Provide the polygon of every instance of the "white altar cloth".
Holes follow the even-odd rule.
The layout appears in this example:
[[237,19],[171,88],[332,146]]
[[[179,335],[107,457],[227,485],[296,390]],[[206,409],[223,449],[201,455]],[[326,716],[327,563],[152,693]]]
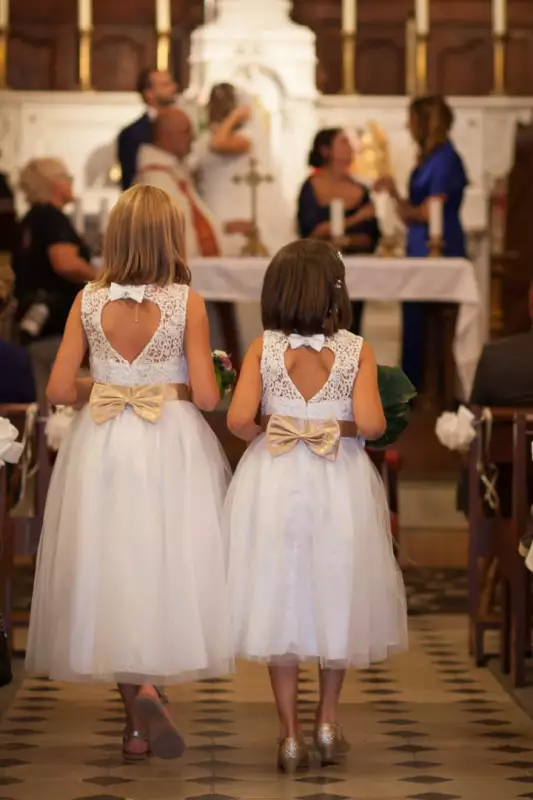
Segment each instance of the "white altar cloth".
[[[465,400],[469,397],[477,365],[483,344],[482,310],[480,292],[472,263],[465,259],[427,259],[363,257],[346,257],[345,261],[347,286],[352,299],[383,301],[425,301],[458,303],[459,309],[454,341],[454,357]],[[191,260],[192,287],[208,301],[235,302],[258,302],[268,259],[256,258],[228,259],[214,258]]]

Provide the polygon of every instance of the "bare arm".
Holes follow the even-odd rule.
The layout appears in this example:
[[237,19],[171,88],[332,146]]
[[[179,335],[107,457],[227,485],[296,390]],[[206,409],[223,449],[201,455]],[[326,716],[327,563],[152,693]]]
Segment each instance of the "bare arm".
[[[404,222],[428,222],[429,218],[429,200],[432,198],[428,198],[419,206],[414,206],[407,200],[397,199],[397,206],[399,215]],[[446,200],[446,196],[442,195],[434,195],[444,204]]]
[[229,430],[236,436],[246,441],[251,441],[259,434],[260,429],[255,421],[261,400],[262,392],[262,382],[260,368],[262,353],[262,336],[252,343],[244,360],[238,381],[228,413],[227,422]]
[[79,293],[74,302],[67,321],[63,338],[50,377],[47,388],[47,398],[54,405],[60,405],[81,406],[88,401],[93,383],[91,379],[77,377],[88,347],[87,341],[81,318],[81,311],[82,293]]
[[364,343],[362,349],[359,362],[359,370],[355,380],[352,398],[354,419],[361,435],[370,441],[378,439],[386,431],[386,421],[380,397],[377,376],[377,366],[373,350],[368,344]]
[[188,367],[193,401],[198,408],[204,411],[212,411],[220,401],[220,394],[215,375],[210,344],[209,326],[205,302],[198,294],[190,289],[187,308],[187,317],[185,335],[185,351]]
[[48,254],[53,270],[60,276],[75,283],[87,283],[93,281],[97,276],[97,271],[84,259],[79,254],[79,249],[77,245],[68,243],[59,243],[50,246],[48,249]]
[[226,117],[218,126],[211,136],[210,147],[215,153],[230,155],[237,155],[249,152],[251,145],[250,139],[235,129],[248,120],[250,111],[246,108],[237,108]]

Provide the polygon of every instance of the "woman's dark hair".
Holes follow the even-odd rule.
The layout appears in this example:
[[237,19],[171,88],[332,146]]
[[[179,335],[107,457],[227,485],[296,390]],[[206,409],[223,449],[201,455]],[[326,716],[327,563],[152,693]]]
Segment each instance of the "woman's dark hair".
[[308,239],[294,242],[282,248],[271,261],[265,275],[261,298],[262,323],[265,330],[278,330],[288,334],[296,332],[302,335],[313,335],[319,333],[331,335],[342,329],[349,329],[352,322],[352,311],[345,280],[345,265],[339,253],[327,242]]
[[328,160],[327,156],[324,153],[324,149],[331,147],[336,136],[341,132],[341,128],[330,128],[318,131],[313,142],[312,148],[309,154],[308,161],[309,166],[317,169],[322,167],[327,164]]
[[438,95],[430,95],[417,98],[410,103],[410,115],[417,120],[419,130],[418,131],[417,142],[423,155],[427,155],[447,140],[454,121],[454,112],[442,96]]

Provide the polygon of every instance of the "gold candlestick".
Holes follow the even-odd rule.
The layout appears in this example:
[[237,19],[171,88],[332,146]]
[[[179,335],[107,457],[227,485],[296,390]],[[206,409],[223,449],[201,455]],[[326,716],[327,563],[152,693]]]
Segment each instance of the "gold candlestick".
[[79,30],[79,86],[82,91],[90,91],[92,88],[91,61],[92,39],[92,29]]
[[356,88],[355,74],[356,68],[356,32],[343,32],[342,36],[343,56],[343,94],[348,95],[353,95],[357,93]]
[[416,44],[416,90],[418,97],[427,94],[428,86],[427,72],[428,50],[428,35],[417,33]]
[[8,33],[8,27],[0,29],[0,89],[7,89],[7,55]]
[[170,67],[171,31],[158,31],[157,52],[157,67],[158,71],[168,71]]
[[501,96],[506,93],[506,36],[502,34],[498,34],[493,36],[493,57],[494,79],[493,94]]
[[442,237],[433,237],[428,241],[429,255],[430,258],[438,258],[442,257],[444,244],[444,241]]

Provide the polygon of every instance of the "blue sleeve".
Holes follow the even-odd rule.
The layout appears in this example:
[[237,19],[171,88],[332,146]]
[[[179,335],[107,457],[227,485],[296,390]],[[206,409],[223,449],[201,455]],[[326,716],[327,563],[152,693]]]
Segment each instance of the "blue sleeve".
[[468,182],[461,159],[455,151],[451,150],[437,154],[431,167],[431,175],[429,185],[429,192],[428,196],[434,196],[443,195],[448,197],[453,193],[464,190]]
[[317,202],[313,188],[309,179],[303,185],[298,200],[298,227],[300,238],[309,238],[313,231],[322,220],[320,214],[321,210]]

